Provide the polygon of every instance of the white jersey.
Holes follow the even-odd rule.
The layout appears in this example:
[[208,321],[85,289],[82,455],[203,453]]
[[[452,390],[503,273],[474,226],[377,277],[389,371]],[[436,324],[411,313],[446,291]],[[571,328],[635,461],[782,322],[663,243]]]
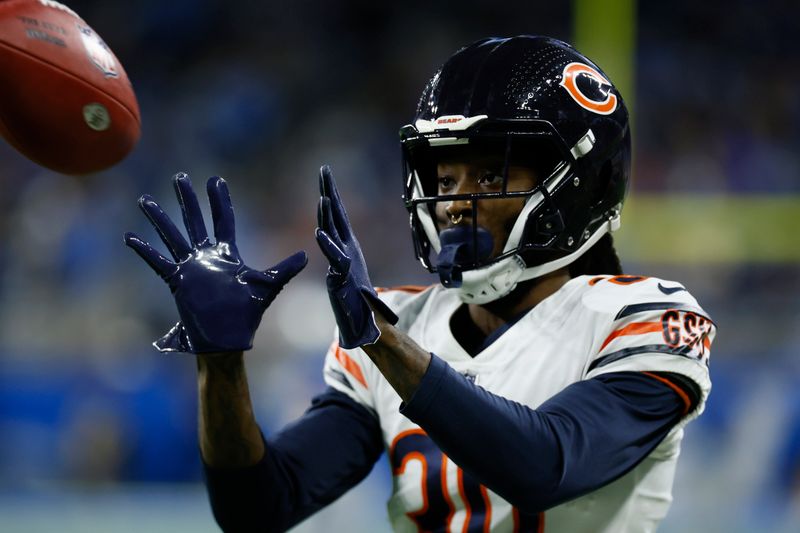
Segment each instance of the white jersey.
[[[636,276],[584,276],[573,279],[530,311],[474,358],[454,339],[448,322],[462,303],[455,292],[436,285],[423,290],[400,289],[381,292],[381,297],[399,316],[398,326],[424,349],[434,353],[474,383],[499,396],[535,408],[570,384],[606,373],[624,371],[679,373],[696,383],[702,395],[697,406],[683,418],[658,447],[630,472],[596,491],[546,511],[535,518],[520,513],[498,495],[475,482],[437,448],[421,428],[399,413],[401,399],[361,349],[343,350],[335,342],[325,359],[325,382],[362,404],[379,419],[394,475],[393,493],[387,506],[394,531],[413,532],[423,529],[417,526],[437,512],[445,531],[477,530],[499,532],[526,531],[614,533],[654,531],[669,509],[673,479],[684,425],[702,412],[711,386],[709,375],[709,349],[715,333],[714,325],[695,300],[679,283]],[[487,461],[491,461],[492,450],[487,450]]]

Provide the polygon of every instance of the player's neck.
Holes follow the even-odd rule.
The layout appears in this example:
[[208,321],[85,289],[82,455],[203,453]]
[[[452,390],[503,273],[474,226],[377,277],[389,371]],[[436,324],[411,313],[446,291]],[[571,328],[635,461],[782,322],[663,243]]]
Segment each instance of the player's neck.
[[468,304],[469,315],[474,324],[486,335],[535,306],[561,288],[565,283],[571,279],[568,270],[564,268],[538,278],[521,283],[512,293],[498,300],[482,305]]

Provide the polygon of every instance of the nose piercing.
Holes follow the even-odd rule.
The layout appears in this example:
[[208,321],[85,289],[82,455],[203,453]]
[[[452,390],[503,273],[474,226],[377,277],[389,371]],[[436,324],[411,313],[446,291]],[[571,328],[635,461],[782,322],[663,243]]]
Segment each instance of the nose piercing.
[[448,213],[448,216],[452,224],[457,225],[463,220],[463,213],[459,213],[456,217],[452,213]]

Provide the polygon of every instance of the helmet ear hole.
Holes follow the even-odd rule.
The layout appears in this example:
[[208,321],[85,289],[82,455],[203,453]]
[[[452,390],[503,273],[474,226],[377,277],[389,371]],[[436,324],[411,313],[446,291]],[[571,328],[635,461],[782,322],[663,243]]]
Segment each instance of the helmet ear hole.
[[624,155],[618,154],[614,158],[605,160],[597,174],[595,185],[589,194],[591,211],[604,212],[615,207],[621,203],[624,198],[626,192],[628,181],[628,162],[624,160]]
[[606,160],[602,165],[595,181],[595,183],[589,185],[592,189],[589,196],[590,200],[590,204],[592,207],[599,206],[608,195],[612,186],[612,163],[610,160]]

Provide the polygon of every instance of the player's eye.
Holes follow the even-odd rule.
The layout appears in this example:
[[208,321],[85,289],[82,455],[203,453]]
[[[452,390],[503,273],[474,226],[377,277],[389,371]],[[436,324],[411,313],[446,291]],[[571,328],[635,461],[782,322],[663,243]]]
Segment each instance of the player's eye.
[[479,177],[478,180],[479,185],[486,188],[493,188],[493,189],[502,187],[503,180],[503,176],[491,172],[487,172]]
[[452,189],[455,184],[455,180],[450,176],[445,175],[443,176],[439,176],[437,180],[438,182],[438,186],[440,193],[445,192]]

